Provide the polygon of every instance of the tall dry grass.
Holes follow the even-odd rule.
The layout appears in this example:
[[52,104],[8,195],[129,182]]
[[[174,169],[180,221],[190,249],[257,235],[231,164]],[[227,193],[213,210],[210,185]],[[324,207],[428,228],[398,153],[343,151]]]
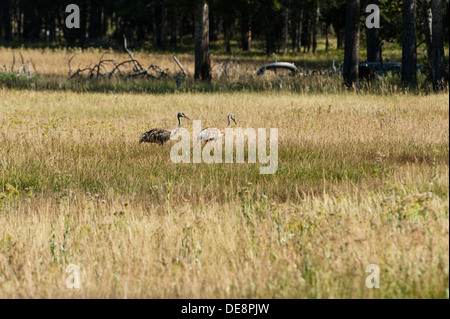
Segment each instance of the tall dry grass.
[[[5,64],[10,68],[13,63],[14,55],[16,68],[23,58],[24,62],[31,60],[35,66],[38,73],[48,75],[66,76],[68,72],[67,60],[75,53],[83,49],[83,54],[78,54],[72,62],[72,68],[84,67],[97,62],[104,53],[108,52],[105,58],[121,61],[129,60],[129,57],[120,43],[115,49],[95,48],[43,48],[19,47],[15,48],[5,47],[0,47],[0,70]],[[254,72],[259,67],[264,64],[273,62],[276,57],[278,61],[286,61],[295,63],[299,68],[316,69],[326,68],[331,69],[333,59],[337,68],[344,61],[344,50],[337,50],[334,40],[330,42],[330,48],[328,52],[325,51],[325,39],[319,37],[317,55],[310,52],[294,53],[290,52],[286,55],[276,54],[269,55],[265,54],[265,42],[254,41],[252,52],[240,51],[238,42],[232,42],[232,52],[238,54],[234,57],[240,62],[239,72],[243,74]],[[135,57],[145,66],[155,64],[173,71],[176,67],[170,54],[161,52],[149,52],[141,49],[136,51],[134,47],[130,49],[135,52]],[[190,75],[194,74],[194,48],[189,46],[176,48],[174,52]],[[224,51],[225,44],[222,40],[217,43],[211,43],[211,57],[213,69],[231,55]],[[383,60],[387,62],[401,62],[401,47],[395,43],[385,43],[383,51]],[[420,46],[417,51],[418,63],[424,63],[427,59],[426,47]],[[366,55],[365,48],[361,47],[360,58],[364,62]],[[448,56],[448,49],[446,45],[445,51]]]
[[[103,57],[103,59],[113,59],[117,62],[130,60],[129,55],[123,50],[111,50],[90,48],[88,49],[48,49],[4,48],[0,47],[0,65],[3,72],[6,64],[9,71],[14,63],[16,72],[22,63],[27,64],[28,61],[32,62],[32,73],[50,76],[67,76],[69,70],[68,61],[72,56],[71,66],[74,73],[78,68],[82,69],[97,62]],[[171,73],[179,71],[178,67],[170,54],[137,52],[133,56],[145,67],[152,65],[157,65],[164,69],[168,68]],[[272,62],[274,58],[268,57],[265,59],[249,59],[245,57],[241,59],[244,65],[242,73],[252,72],[264,62]],[[192,75],[194,74],[194,56],[191,54],[182,53],[176,55],[187,72]],[[212,67],[216,67],[225,59],[229,57],[225,55],[212,56]],[[110,65],[106,65],[111,69]]]
[[[112,62],[103,63],[99,77],[90,78],[90,72],[84,68],[94,66],[102,59],[112,59],[117,63],[129,60],[129,56],[123,51],[89,48],[82,51],[75,49],[50,49],[4,48],[0,47],[0,88],[46,91],[46,90],[59,91],[113,93],[146,93],[165,94],[169,93],[246,92],[262,92],[269,91],[307,94],[316,93],[341,94],[347,90],[340,75],[331,71],[333,60],[337,68],[342,67],[342,51],[332,51],[316,55],[309,53],[279,57],[278,60],[295,63],[302,75],[293,77],[286,71],[278,70],[278,74],[268,71],[262,76],[254,76],[255,71],[261,66],[274,61],[275,56],[262,55],[260,51],[251,53],[242,53],[229,62],[225,76],[223,63],[229,56],[222,53],[212,55],[212,82],[194,81],[194,58],[192,54],[181,53],[176,55],[187,72],[187,78],[179,79],[176,74],[181,71],[169,53],[157,53],[135,52],[135,58],[139,60],[144,68],[153,65],[165,71],[166,76],[159,78],[160,73],[150,70],[151,75],[157,78],[127,77],[133,66],[131,62],[120,67],[122,77],[116,72],[114,78],[107,75],[115,66]],[[413,90],[403,87],[399,74],[384,74],[381,80],[361,81],[360,88],[363,92],[374,94],[395,94],[407,91],[420,94],[434,92],[426,74],[418,73],[418,87]],[[395,61],[400,51],[392,48],[385,53],[386,62],[391,56]],[[68,62],[71,58],[71,76],[79,69],[85,71],[70,79]],[[23,64],[21,75],[16,75]],[[448,94],[448,86],[445,90]]]
[[[0,298],[128,297],[175,298],[445,298],[448,293],[449,228],[448,205],[449,106],[447,94],[428,96],[402,94],[386,96],[347,94],[324,95],[268,94],[180,94],[164,95],[108,94],[20,91],[0,89]],[[234,113],[240,127],[279,127],[279,166],[276,175],[259,176],[259,164],[173,164],[169,158],[170,146],[138,145],[139,134],[152,127],[175,125],[179,110],[208,124],[225,124],[226,113]],[[78,290],[66,289],[67,264],[78,264],[82,271],[82,287]],[[380,266],[380,290],[365,287],[366,267],[369,263]]]

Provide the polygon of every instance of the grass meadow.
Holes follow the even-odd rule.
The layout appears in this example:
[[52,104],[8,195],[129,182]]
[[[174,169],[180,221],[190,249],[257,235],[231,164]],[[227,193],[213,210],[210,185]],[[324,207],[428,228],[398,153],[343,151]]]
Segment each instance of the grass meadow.
[[[82,72],[79,76],[69,79],[69,60],[73,58],[70,63],[72,76],[77,70],[95,66],[101,60],[113,60],[116,64],[130,59],[126,53],[120,51],[92,48],[53,49],[5,48],[0,47],[0,88],[46,91],[58,91],[106,93],[145,93],[156,94],[179,93],[214,93],[255,92],[259,94],[268,91],[305,94],[335,93],[340,94],[347,90],[339,76],[325,76],[313,75],[319,72],[329,74],[334,61],[336,69],[343,67],[343,51],[332,48],[327,52],[320,50],[317,55],[311,53],[293,54],[282,56],[261,54],[261,50],[248,53],[232,50],[236,54],[228,63],[228,77],[223,76],[225,70],[220,64],[231,56],[219,50],[211,56],[213,80],[209,83],[204,83],[193,80],[194,68],[194,56],[183,52],[175,54],[189,75],[178,84],[175,77],[180,70],[170,54],[157,53],[135,52],[135,58],[146,68],[152,65],[157,66],[162,70],[166,70],[167,76],[161,79],[143,79],[139,77],[130,78],[119,76],[117,71],[112,78],[101,74],[109,72],[115,67],[112,61],[104,63],[100,71],[100,76],[89,79],[89,71]],[[383,81],[361,82],[361,89],[372,94],[396,94],[404,91],[399,74],[389,74],[383,77]],[[275,77],[271,71],[262,76],[253,75],[258,68],[276,60],[294,63],[301,73],[305,73],[309,76],[291,77],[281,71]],[[394,62],[401,59],[401,53],[395,44],[389,43],[384,53],[384,60]],[[434,92],[425,74],[419,73],[418,78],[418,91],[428,94]],[[419,62],[426,64],[425,50],[421,49],[417,51]],[[132,68],[132,64],[125,64],[119,69],[123,72],[129,72]],[[16,76],[19,70],[33,76]],[[159,73],[149,72],[158,77]],[[324,46],[321,39],[320,44]]]
[[[277,91],[204,93],[183,92],[152,94],[117,92],[86,92],[74,90],[43,90],[2,87],[0,93],[0,298],[449,298],[449,94],[392,93],[388,90],[382,94],[343,91],[301,94]],[[171,145],[138,144],[140,134],[153,127],[175,126],[177,112],[184,112],[192,119],[202,120],[202,125],[226,125],[226,114],[234,113],[239,127],[279,128],[278,171],[272,175],[259,175],[260,164],[173,164],[169,157]],[[66,266],[77,264],[81,271],[81,289],[67,289]],[[376,264],[380,269],[380,289],[366,288],[366,266]],[[192,133],[191,122],[183,121],[184,126]],[[63,76],[62,69],[50,76]]]

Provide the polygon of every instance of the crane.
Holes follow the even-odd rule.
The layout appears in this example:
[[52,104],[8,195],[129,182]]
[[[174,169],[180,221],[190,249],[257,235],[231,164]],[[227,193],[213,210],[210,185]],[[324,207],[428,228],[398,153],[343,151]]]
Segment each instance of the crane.
[[[206,143],[212,140],[217,140],[221,135],[222,137],[225,133],[225,128],[221,127],[213,126],[205,128],[199,133],[197,140],[197,142],[198,142],[202,140],[206,142]],[[227,116],[228,124],[227,128],[231,126],[231,120],[237,125],[235,118],[236,117],[232,113]]]
[[148,131],[142,134],[140,138],[139,143],[156,143],[162,145],[169,140],[171,136],[176,134],[178,130],[182,127],[182,123],[181,118],[185,118],[189,120],[191,119],[182,112],[177,113],[178,126],[171,128],[155,128]]

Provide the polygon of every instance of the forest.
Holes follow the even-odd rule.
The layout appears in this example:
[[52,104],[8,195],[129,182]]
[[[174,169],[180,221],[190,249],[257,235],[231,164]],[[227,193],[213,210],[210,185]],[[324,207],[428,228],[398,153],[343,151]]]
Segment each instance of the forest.
[[[209,46],[221,52],[232,53],[232,43],[236,44],[234,50],[270,55],[275,54],[279,55],[309,53],[317,54],[318,37],[325,38],[325,52],[329,51],[330,41],[336,41],[336,50],[343,50],[347,40],[346,66],[344,77],[347,84],[351,85],[358,76],[350,71],[350,63],[355,67],[356,61],[379,62],[383,59],[382,51],[385,43],[400,43],[403,48],[403,65],[408,77],[405,84],[415,84],[415,69],[418,47],[426,48],[428,58],[425,62],[429,68],[434,87],[439,86],[438,81],[448,81],[448,63],[445,63],[444,45],[448,45],[449,1],[409,0],[402,1],[374,0],[331,1],[311,0],[237,0],[223,1],[177,0],[131,1],[81,0],[76,3],[80,11],[79,28],[67,28],[65,24],[68,14],[66,9],[71,0],[4,0],[0,2],[1,32],[0,44],[8,46],[57,47],[87,47],[120,48],[125,35],[131,48],[152,51],[176,51],[192,52],[195,42],[196,60],[202,54],[207,66],[207,74],[200,74],[201,61],[195,62],[198,67],[195,77],[210,78]],[[381,28],[365,28],[366,7],[372,4],[379,6]],[[366,56],[356,57],[349,51],[358,52],[360,45],[365,48]],[[358,26],[346,25],[346,21],[352,21],[352,16]],[[198,51],[202,45],[207,54]]]

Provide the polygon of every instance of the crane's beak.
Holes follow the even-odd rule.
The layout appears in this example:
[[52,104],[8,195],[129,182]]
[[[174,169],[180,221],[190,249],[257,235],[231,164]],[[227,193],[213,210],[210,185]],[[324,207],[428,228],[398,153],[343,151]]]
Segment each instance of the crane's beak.
[[188,120],[192,120],[188,117],[189,116],[183,115],[185,119],[186,118]]
[[236,126],[237,124],[237,123],[234,117],[231,118],[235,124]]

